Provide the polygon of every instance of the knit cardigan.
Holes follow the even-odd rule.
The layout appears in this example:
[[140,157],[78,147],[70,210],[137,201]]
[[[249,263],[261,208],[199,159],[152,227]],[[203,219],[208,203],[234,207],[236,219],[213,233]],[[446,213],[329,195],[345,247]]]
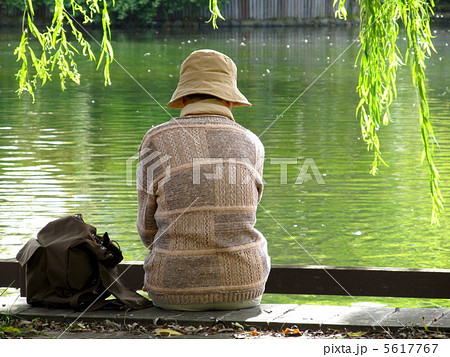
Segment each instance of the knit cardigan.
[[[254,228],[256,220],[256,210],[263,191],[262,174],[264,155],[264,148],[258,137],[225,115],[201,114],[175,118],[148,131],[139,149],[139,162],[137,170],[138,202],[137,229],[143,243],[150,251],[144,262],[146,288],[150,298],[162,304],[208,304],[244,301],[261,296],[270,270],[270,259],[267,253],[267,242],[263,235]],[[217,107],[217,112],[223,113],[223,107]],[[210,112],[215,112],[209,102]]]

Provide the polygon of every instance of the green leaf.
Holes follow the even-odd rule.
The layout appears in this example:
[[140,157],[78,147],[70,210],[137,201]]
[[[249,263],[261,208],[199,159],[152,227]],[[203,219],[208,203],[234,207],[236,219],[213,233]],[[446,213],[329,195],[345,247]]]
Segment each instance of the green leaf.
[[[381,124],[389,125],[389,108],[397,94],[396,83],[396,73],[399,65],[410,64],[413,83],[417,90],[420,102],[420,110],[419,117],[421,125],[421,135],[423,147],[422,161],[426,160],[429,171],[429,179],[432,202],[432,222],[436,224],[439,214],[443,210],[442,197],[439,187],[439,175],[434,162],[432,145],[437,142],[428,116],[430,116],[426,92],[425,61],[434,49],[430,27],[430,16],[433,12],[434,2],[410,1],[406,2],[393,0],[378,1],[360,0],[361,28],[359,36],[361,47],[358,52],[356,64],[360,67],[359,79],[357,89],[360,99],[355,112],[360,119],[362,138],[366,142],[368,150],[374,151],[374,158],[371,166],[370,173],[377,174],[379,161],[386,165],[381,156],[381,147],[377,131]],[[403,57],[396,43],[399,36],[400,24],[403,26],[408,40]],[[345,0],[333,0],[333,6],[339,5],[335,16],[344,17]]]

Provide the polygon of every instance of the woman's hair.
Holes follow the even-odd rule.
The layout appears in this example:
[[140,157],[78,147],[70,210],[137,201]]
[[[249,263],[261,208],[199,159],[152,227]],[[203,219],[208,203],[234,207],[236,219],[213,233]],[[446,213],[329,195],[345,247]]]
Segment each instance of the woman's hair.
[[192,102],[190,101],[195,101],[207,99],[221,99],[217,97],[212,95],[206,94],[191,94],[186,96],[185,95],[186,100]]

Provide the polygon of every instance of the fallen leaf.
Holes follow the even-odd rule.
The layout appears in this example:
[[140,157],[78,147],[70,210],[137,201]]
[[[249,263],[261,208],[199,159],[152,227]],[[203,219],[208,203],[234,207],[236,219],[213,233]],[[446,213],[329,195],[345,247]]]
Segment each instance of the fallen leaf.
[[238,333],[240,334],[235,334],[232,336],[236,339],[245,339],[247,337],[245,333]]
[[244,330],[244,327],[238,322],[233,322],[232,325],[233,326],[239,329]]
[[221,333],[230,332],[234,332],[234,329],[228,328],[222,328],[224,329],[220,329],[216,332]]
[[366,332],[362,331],[358,331],[360,332],[347,332],[347,336],[350,337],[360,337],[366,334]]
[[10,326],[1,327],[3,328],[1,329],[5,332],[16,333],[20,333],[21,331],[17,328]]
[[183,335],[183,334],[177,331],[170,329],[157,329],[159,330],[155,330],[154,333],[159,336],[178,336]]
[[286,336],[300,336],[302,334],[300,330],[298,328],[292,329],[287,328],[280,334],[284,334]]

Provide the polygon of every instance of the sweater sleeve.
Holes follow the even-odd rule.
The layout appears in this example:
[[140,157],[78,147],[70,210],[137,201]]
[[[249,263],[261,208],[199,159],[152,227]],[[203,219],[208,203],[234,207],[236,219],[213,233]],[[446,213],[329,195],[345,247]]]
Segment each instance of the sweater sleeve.
[[140,160],[137,168],[136,177],[137,189],[138,203],[137,226],[138,233],[142,242],[147,248],[151,249],[156,234],[158,229],[155,219],[155,214],[157,207],[156,197],[153,190],[148,191],[147,172],[146,165],[141,164],[141,160]]
[[150,249],[154,241],[155,236],[158,230],[154,215],[155,214],[157,205],[156,204],[155,196],[146,192],[142,190],[138,190],[138,206],[137,229],[142,242],[146,247]]
[[258,203],[259,203],[262,197],[264,183],[263,185],[263,171],[265,154],[265,150],[263,145],[261,141],[255,136],[254,135],[255,155],[256,153],[255,162],[255,169],[259,175],[256,179],[256,183],[258,194]]

